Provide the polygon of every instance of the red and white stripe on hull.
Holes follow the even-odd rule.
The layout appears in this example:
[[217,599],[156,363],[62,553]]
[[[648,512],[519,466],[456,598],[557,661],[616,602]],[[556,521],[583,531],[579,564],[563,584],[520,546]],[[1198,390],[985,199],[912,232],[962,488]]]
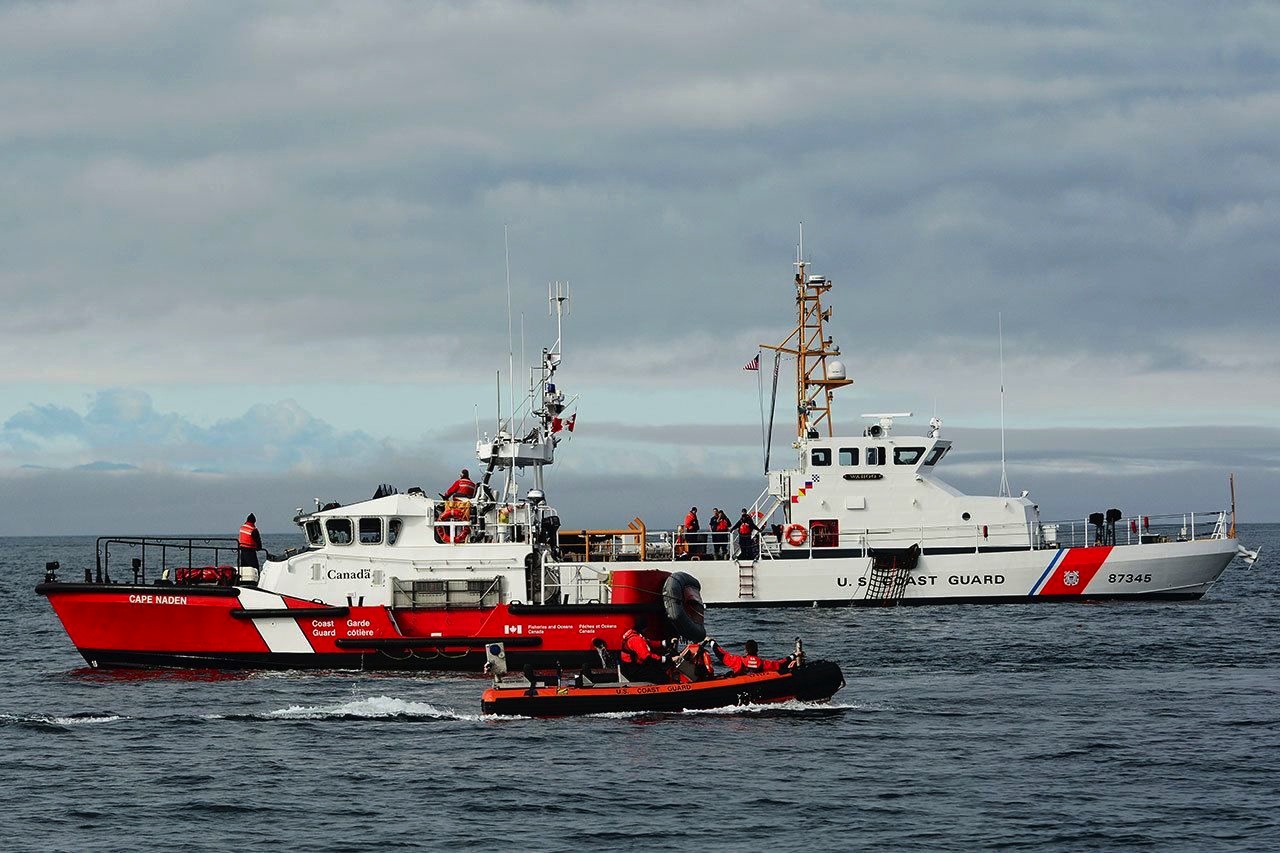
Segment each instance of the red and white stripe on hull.
[[[255,616],[250,621],[271,653],[282,654],[312,653],[316,650],[301,627],[297,618],[269,616]],[[239,588],[239,602],[242,609],[250,611],[275,610],[286,612],[290,609],[290,600],[277,594],[249,588]],[[295,607],[303,607],[312,603],[296,603]]]
[[[597,635],[612,648],[620,648],[622,635],[642,614],[650,617],[662,611],[643,605],[492,606],[488,607],[392,611],[384,606],[330,606],[256,589],[231,587],[174,587],[43,583],[36,590],[47,596],[79,652],[94,666],[141,666],[399,669],[480,669],[486,642],[505,641],[511,665],[570,663],[585,653]],[[661,620],[649,618],[658,628]]]
[[1059,549],[1054,555],[1044,573],[1031,590],[1030,595],[1058,596],[1083,594],[1113,549],[1110,545],[1101,547],[1071,548]]

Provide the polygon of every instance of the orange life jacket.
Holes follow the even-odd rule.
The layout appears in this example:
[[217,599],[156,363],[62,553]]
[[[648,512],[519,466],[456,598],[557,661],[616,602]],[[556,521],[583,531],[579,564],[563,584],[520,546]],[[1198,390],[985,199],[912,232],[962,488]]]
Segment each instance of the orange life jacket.
[[247,522],[241,525],[238,536],[238,543],[240,548],[256,549],[260,547],[260,536],[254,535],[258,533],[256,526],[253,523]]
[[717,646],[721,662],[735,674],[741,674],[745,672],[774,672],[781,671],[787,660],[771,660],[762,658],[757,655],[746,655],[740,656],[721,651],[719,646]]
[[685,649],[686,659],[692,662],[702,678],[709,678],[714,676],[714,664],[710,653],[702,644],[692,643]]
[[633,628],[627,630],[623,635],[620,653],[620,662],[628,664],[644,663],[652,660],[660,660],[659,656],[653,653],[648,640]]

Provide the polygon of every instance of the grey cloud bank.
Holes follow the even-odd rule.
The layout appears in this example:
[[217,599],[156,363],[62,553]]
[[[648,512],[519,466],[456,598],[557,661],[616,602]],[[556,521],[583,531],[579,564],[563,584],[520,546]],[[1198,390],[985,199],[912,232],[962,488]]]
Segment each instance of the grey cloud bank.
[[[576,288],[566,371],[585,393],[627,386],[638,402],[590,409],[593,420],[662,432],[669,423],[698,436],[750,431],[751,411],[726,410],[723,395],[690,401],[687,386],[734,386],[757,342],[785,334],[795,223],[803,219],[815,268],[837,280],[835,331],[858,383],[842,411],[939,407],[950,425],[992,425],[995,313],[1003,312],[1012,423],[1043,428],[1046,472],[1075,455],[1167,463],[1157,488],[1177,494],[1203,485],[1185,469],[1196,443],[1158,430],[1119,453],[1053,430],[1063,427],[1184,427],[1213,423],[1262,428],[1280,425],[1280,344],[1273,332],[1280,247],[1280,10],[1265,4],[910,3],[554,4],[131,2],[0,5],[0,370],[0,512],[24,501],[19,494],[86,475],[105,496],[114,482],[180,492],[194,469],[222,472],[224,489],[262,475],[283,498],[287,473],[345,478],[348,463],[379,477],[391,432],[428,436],[462,420],[506,356],[502,223],[511,223],[515,307],[541,345],[541,282],[568,277]],[[331,428],[343,384],[422,383],[433,401],[372,408],[361,431]],[[207,390],[228,416],[201,426],[182,413],[137,410],[149,387],[178,383]],[[714,478],[728,455],[696,455],[698,439],[676,438],[625,460],[636,471],[689,467]],[[1251,444],[1246,458],[1207,437],[1199,458],[1207,469],[1247,463],[1274,477],[1274,433],[1219,433]],[[307,387],[292,407],[236,393],[245,379]],[[102,393],[85,409],[51,404],[40,389],[92,385]],[[34,472],[91,464],[135,465],[142,471]],[[459,452],[436,436],[413,447],[427,458]],[[589,460],[573,455],[570,472],[586,479]],[[422,429],[390,430],[385,423],[410,419]]]
[[[90,533],[95,530],[185,532],[215,532],[223,520],[254,510],[268,530],[285,531],[296,506],[311,506],[313,498],[349,502],[370,496],[380,482],[440,489],[469,461],[471,426],[438,430],[413,443],[378,441],[365,434],[339,432],[292,402],[253,405],[245,414],[202,427],[175,414],[157,411],[145,393],[116,389],[98,394],[83,413],[65,407],[29,407],[0,426],[0,535]],[[1226,472],[1238,472],[1241,507],[1251,520],[1280,518],[1280,429],[1211,425],[1197,428],[1012,430],[1008,434],[1010,480],[1014,489],[1029,488],[1047,518],[1079,518],[1106,503],[1149,514],[1222,509],[1227,505]],[[692,503],[748,504],[762,489],[759,427],[740,424],[668,424],[652,426],[588,421],[560,449],[561,462],[549,476],[549,491],[569,526],[616,527],[638,514],[655,527],[671,525],[682,506]],[[969,493],[993,493],[999,472],[999,432],[994,430],[947,429],[956,447],[938,473]],[[787,462],[790,451],[782,438],[773,448],[775,464]]]

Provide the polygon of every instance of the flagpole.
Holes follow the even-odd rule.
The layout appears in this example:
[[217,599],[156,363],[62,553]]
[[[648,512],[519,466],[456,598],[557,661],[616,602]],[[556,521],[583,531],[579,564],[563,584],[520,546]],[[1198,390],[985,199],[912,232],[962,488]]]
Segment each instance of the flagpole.
[[768,476],[771,451],[772,434],[776,407],[777,385],[779,376],[781,352],[775,352],[775,361],[773,371],[773,378],[771,394],[771,401],[769,423],[767,432],[765,460],[765,475]]
[[762,455],[764,459],[765,468],[767,474],[767,468],[768,450],[766,426],[763,403],[763,380],[759,366],[760,351],[758,351],[753,362],[756,366],[755,371],[757,377],[758,391],[758,401],[762,434]]

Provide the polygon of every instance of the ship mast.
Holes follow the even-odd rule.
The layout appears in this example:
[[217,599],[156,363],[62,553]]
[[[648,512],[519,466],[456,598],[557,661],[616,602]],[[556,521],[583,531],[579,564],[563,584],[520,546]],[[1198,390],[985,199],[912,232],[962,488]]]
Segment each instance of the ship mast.
[[797,326],[780,345],[761,344],[762,348],[794,356],[796,365],[797,436],[799,440],[817,436],[821,426],[825,423],[828,436],[834,436],[831,408],[834,390],[852,384],[852,380],[846,378],[843,364],[835,359],[841,351],[825,333],[825,322],[831,318],[831,310],[822,307],[822,297],[833,285],[823,276],[807,274],[808,263],[803,259],[802,231],[797,252],[795,281],[797,314]]

